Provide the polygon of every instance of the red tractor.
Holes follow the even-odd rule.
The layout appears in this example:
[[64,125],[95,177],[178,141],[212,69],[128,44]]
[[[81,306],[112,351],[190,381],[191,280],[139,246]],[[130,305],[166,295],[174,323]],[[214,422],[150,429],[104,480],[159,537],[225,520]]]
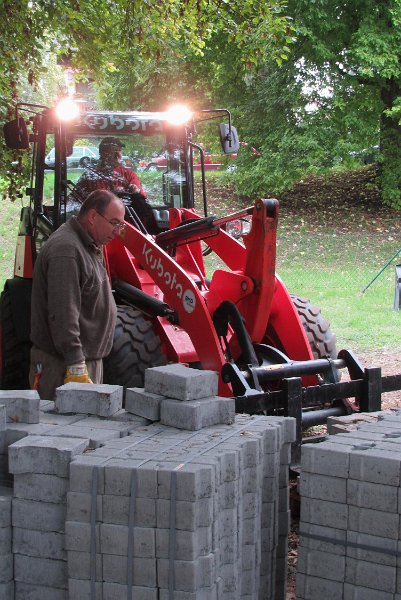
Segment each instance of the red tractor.
[[[203,146],[195,141],[200,121],[226,117],[226,122],[218,127],[223,153],[236,153],[240,144],[228,110],[199,111],[174,121],[169,113],[81,111],[68,120],[49,108],[19,105],[15,119],[4,126],[8,146],[27,152],[31,147],[32,163],[31,183],[27,189],[29,204],[22,209],[15,264],[15,276],[7,281],[1,297],[1,388],[18,389],[28,387],[29,313],[32,268],[43,241],[75,210],[70,200],[76,182],[85,168],[69,167],[68,155],[79,145],[97,147],[104,136],[118,137],[125,145],[125,153],[148,156],[156,149],[165,148],[166,164],[163,170],[140,172],[141,182],[147,193],[147,201],[128,193],[121,194],[126,207],[126,227],[120,236],[107,245],[104,250],[118,312],[114,348],[104,363],[105,382],[128,386],[142,386],[145,368],[169,362],[175,362],[219,372],[220,378],[219,395],[235,396],[238,411],[293,414],[307,426],[324,421],[328,414],[343,414],[352,410],[377,410],[380,406],[380,392],[371,381],[382,382],[379,369],[363,369],[351,352],[342,351],[337,358],[334,337],[320,311],[306,301],[289,294],[275,270],[278,203],[275,199],[258,199],[251,208],[220,218],[208,214]],[[200,160],[200,178],[203,195],[200,207],[195,207],[193,164]],[[250,231],[240,240],[228,231],[245,220],[250,219]],[[217,255],[222,266],[210,273],[207,267],[210,253]],[[348,367],[353,382],[339,384],[339,369]],[[45,164],[48,150],[55,147],[54,165]],[[86,166],[96,175],[96,163]],[[346,399],[350,396],[357,398],[352,403]],[[29,121],[20,114],[30,114]]]

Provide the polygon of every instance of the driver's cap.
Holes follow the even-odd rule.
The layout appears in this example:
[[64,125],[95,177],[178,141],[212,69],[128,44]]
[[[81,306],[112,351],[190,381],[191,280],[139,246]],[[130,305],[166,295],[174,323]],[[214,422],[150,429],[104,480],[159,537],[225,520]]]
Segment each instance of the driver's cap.
[[99,153],[106,153],[119,151],[120,149],[125,147],[125,146],[118,138],[114,137],[106,137],[100,142],[99,147]]

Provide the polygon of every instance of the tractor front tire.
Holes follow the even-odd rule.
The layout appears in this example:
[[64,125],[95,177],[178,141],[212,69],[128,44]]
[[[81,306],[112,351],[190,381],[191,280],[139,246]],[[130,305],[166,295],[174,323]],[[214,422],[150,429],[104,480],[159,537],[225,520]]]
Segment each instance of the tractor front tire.
[[131,307],[125,306],[117,306],[117,318],[112,351],[103,361],[104,369],[104,383],[119,385],[126,387],[144,387],[144,373],[147,368],[166,364],[166,358],[161,349],[161,340],[155,333],[151,322],[143,317],[143,313]]
[[333,359],[337,358],[336,341],[336,336],[331,332],[329,322],[325,319],[321,313],[320,308],[314,306],[306,299],[291,294],[291,298],[299,316],[308,339],[313,355],[315,359],[329,357]]
[[30,388],[29,381],[30,349],[32,344],[28,341],[22,341],[18,338],[14,322],[11,294],[9,290],[5,290],[1,293],[0,302],[0,342],[1,346],[0,351],[1,362],[0,369],[0,388],[6,390],[22,390]]

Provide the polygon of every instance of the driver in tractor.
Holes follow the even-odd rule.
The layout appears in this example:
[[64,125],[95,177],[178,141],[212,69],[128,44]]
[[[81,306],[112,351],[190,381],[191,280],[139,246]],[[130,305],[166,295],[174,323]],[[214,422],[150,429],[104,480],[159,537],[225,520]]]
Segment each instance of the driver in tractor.
[[147,195],[145,191],[142,187],[138,175],[132,170],[121,165],[122,157],[122,149],[124,145],[118,138],[112,137],[106,137],[99,143],[99,161],[96,167],[89,166],[79,179],[69,197],[68,204],[80,205],[86,198],[90,192],[99,189],[109,190],[117,195],[127,193],[133,196],[134,201],[136,196],[146,200]]

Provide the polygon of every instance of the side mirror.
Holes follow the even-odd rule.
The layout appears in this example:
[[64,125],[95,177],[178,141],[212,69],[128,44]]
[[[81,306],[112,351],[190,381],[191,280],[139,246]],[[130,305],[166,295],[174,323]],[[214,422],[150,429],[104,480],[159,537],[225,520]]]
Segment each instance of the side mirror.
[[220,136],[220,140],[223,152],[226,154],[230,154],[238,152],[239,148],[239,141],[237,131],[235,127],[224,124],[219,124]]
[[27,127],[25,121],[21,116],[15,119],[6,123],[3,127],[3,131],[6,144],[8,148],[13,149],[29,149],[29,137]]

